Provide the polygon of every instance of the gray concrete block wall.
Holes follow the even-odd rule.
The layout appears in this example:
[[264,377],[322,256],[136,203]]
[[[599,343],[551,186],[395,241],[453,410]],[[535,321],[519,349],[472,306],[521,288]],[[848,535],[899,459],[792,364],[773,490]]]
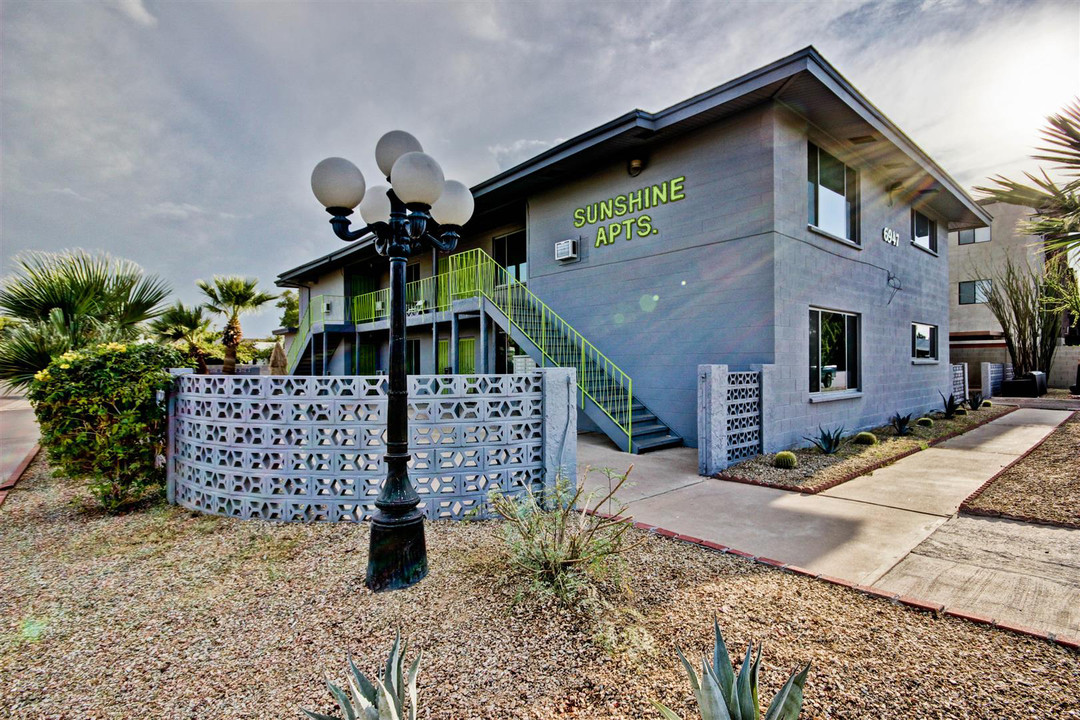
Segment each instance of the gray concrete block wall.
[[[634,394],[693,446],[697,437],[697,365],[727,363],[735,367],[773,361],[773,324],[772,272],[770,123],[767,110],[757,109],[652,150],[645,171],[635,178],[628,176],[624,162],[615,163],[579,180],[530,198],[528,213],[530,288],[634,379]],[[595,225],[573,228],[573,210],[583,205],[684,175],[686,199],[648,210],[658,234],[594,248]],[[554,260],[554,243],[569,237],[580,237],[581,261],[563,264]]]
[[[888,193],[886,179],[835,142],[815,135],[803,119],[782,108],[776,114],[776,273],[774,304],[776,308],[776,384],[765,388],[774,409],[774,424],[767,434],[766,452],[808,443],[802,438],[818,428],[844,425],[848,432],[884,424],[893,413],[920,413],[939,404],[938,390],[948,393],[950,382],[948,339],[948,247],[944,219],[927,210],[923,211],[938,222],[938,256],[910,244],[911,197],[901,192]],[[809,402],[809,310],[811,306],[860,314],[861,397],[818,403]],[[817,144],[859,169],[861,249],[831,239],[807,229],[806,146],[808,133]],[[938,326],[939,358],[936,364],[913,364],[910,355],[910,324],[916,321]],[[899,247],[883,242],[881,232],[886,226],[900,233]],[[903,288],[895,292],[888,282],[892,276]]]

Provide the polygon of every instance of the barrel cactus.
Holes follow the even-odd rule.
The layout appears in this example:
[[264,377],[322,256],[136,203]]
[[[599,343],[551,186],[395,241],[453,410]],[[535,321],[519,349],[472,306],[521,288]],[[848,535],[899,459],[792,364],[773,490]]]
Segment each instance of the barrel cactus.
[[968,411],[964,408],[957,408],[954,413],[956,416],[960,416],[967,415]]
[[[736,676],[717,622],[714,619],[715,639],[712,665],[707,658],[702,658],[702,675],[700,679],[691,664],[679,649],[677,653],[688,674],[702,720],[763,720],[759,703],[758,680],[762,649],[752,658],[753,643],[748,645],[740,670]],[[810,666],[808,662],[801,671],[793,672],[774,698],[764,716],[764,720],[797,720],[803,700],[803,689]],[[653,705],[666,720],[682,720],[672,710],[653,700]]]
[[878,444],[878,438],[873,433],[864,431],[858,433],[853,440],[856,444],[872,446]]
[[406,673],[404,659],[407,643],[402,644],[399,632],[396,636],[389,656],[379,678],[373,683],[360,671],[349,656],[348,663],[350,674],[348,678],[349,692],[327,680],[327,686],[339,705],[342,716],[336,717],[306,710],[301,710],[312,720],[415,720],[417,716],[417,692],[416,683],[422,651],[417,657]]
[[921,417],[916,421],[919,426],[923,427],[930,428],[934,426],[934,420],[928,417]]
[[775,455],[773,462],[774,467],[785,469],[792,469],[798,466],[797,456],[793,452],[787,451],[781,451]]

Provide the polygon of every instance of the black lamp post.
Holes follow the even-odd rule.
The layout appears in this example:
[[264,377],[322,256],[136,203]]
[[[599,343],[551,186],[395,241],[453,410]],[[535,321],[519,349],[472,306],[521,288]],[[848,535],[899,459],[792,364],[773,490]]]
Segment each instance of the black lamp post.
[[[456,248],[461,227],[471,217],[474,201],[468,188],[458,181],[446,181],[436,160],[423,153],[419,142],[410,134],[395,130],[381,137],[376,147],[376,161],[392,187],[378,186],[367,192],[363,175],[357,167],[343,158],[326,158],[315,167],[311,180],[313,192],[331,215],[330,223],[339,239],[351,242],[374,233],[376,253],[390,259],[390,365],[387,410],[386,464],[387,476],[375,504],[377,509],[372,518],[366,585],[374,591],[401,589],[421,581],[428,571],[422,512],[417,508],[420,500],[408,475],[409,448],[408,397],[405,357],[406,332],[405,269],[407,258],[433,247],[446,252]],[[358,204],[366,227],[351,231],[349,216]]]

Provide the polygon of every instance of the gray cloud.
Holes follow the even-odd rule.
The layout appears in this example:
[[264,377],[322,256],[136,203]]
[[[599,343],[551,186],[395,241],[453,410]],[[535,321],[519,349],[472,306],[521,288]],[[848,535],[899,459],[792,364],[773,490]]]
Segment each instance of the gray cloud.
[[[100,248],[131,258],[169,279],[186,302],[198,299],[193,280],[219,274],[257,275],[268,284],[278,272],[338,247],[307,184],[311,167],[326,155],[354,158],[373,184],[378,178],[371,151],[380,134],[397,126],[415,133],[452,176],[471,184],[635,107],[655,111],[812,43],[860,89],[960,181],[970,186],[992,172],[1013,173],[1034,167],[1027,158],[1043,119],[1078,92],[1078,9],[1074,3],[883,2],[787,3],[650,2],[632,3],[167,3],[130,1],[110,3],[4,3],[0,40],[5,61],[0,69],[0,150],[3,154],[0,233],[5,271],[13,254],[23,249]],[[275,324],[276,311],[252,320],[248,334],[264,333]]]

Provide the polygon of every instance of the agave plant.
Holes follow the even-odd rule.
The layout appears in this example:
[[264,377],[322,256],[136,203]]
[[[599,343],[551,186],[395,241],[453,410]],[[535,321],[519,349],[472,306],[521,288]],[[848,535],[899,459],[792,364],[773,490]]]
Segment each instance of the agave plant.
[[[718,624],[714,618],[715,641],[712,665],[706,657],[702,657],[702,674],[700,678],[681,650],[677,652],[688,674],[702,720],[761,720],[762,715],[759,703],[758,680],[761,656],[761,647],[752,661],[753,644],[749,643],[737,677],[736,676]],[[763,720],[797,720],[803,700],[803,689],[810,666],[809,662],[801,671],[793,672],[770,704]],[[655,701],[651,702],[666,720],[682,720],[672,710]]]
[[898,436],[905,436],[911,433],[910,425],[912,416],[911,414],[901,415],[898,412],[892,416],[889,421]]
[[830,431],[824,430],[819,425],[819,432],[818,437],[814,437],[804,436],[804,438],[816,446],[825,454],[834,454],[841,448],[844,443],[843,439],[844,425]]
[[979,410],[983,405],[984,397],[981,392],[973,392],[967,402],[970,410]]
[[939,394],[943,400],[943,411],[945,419],[951,419],[956,415],[956,411],[962,406],[962,401],[958,400],[955,395],[951,393],[947,398],[939,390]]
[[340,707],[342,716],[338,717],[301,709],[312,720],[416,720],[418,704],[416,683],[422,655],[422,650],[406,672],[404,662],[407,643],[401,643],[400,633],[397,633],[388,658],[379,678],[373,683],[358,669],[350,655],[348,659],[349,675],[348,680],[349,692],[327,679],[326,684]]

